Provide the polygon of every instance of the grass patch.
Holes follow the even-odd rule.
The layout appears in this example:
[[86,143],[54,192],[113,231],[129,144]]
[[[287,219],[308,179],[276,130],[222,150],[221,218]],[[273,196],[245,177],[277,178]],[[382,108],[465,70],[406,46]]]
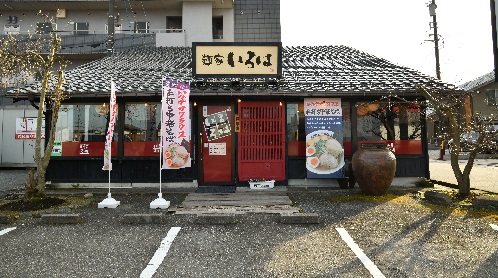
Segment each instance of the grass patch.
[[333,196],[329,198],[329,201],[334,202],[348,202],[359,201],[363,202],[380,203],[388,202],[401,197],[402,196],[388,193],[390,194],[386,194],[378,196],[372,196],[361,194],[357,194],[338,196]]

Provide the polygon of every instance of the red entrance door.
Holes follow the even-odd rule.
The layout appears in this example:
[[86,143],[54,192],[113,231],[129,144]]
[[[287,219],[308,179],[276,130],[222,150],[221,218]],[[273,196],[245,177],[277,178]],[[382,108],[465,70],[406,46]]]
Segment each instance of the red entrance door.
[[252,102],[242,101],[239,105],[240,131],[238,135],[238,176],[240,181],[246,181],[253,178],[258,179],[264,179],[285,180],[285,110],[281,102]]
[[235,184],[234,173],[234,154],[232,146],[234,145],[233,125],[232,112],[233,108],[229,105],[198,105],[200,138],[199,137],[200,153],[199,183],[202,185],[210,184],[215,185],[231,185]]

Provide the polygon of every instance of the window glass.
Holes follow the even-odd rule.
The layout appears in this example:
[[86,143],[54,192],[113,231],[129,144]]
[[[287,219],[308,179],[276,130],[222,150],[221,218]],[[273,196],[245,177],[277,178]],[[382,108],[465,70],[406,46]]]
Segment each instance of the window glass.
[[[103,156],[104,151],[105,139],[107,131],[109,119],[109,104],[65,104],[61,106],[56,126],[52,156],[84,156],[88,157],[97,156]],[[115,128],[113,135],[112,150],[111,152],[114,157],[117,153],[117,146],[118,130]]]
[[50,22],[38,22],[36,28],[36,32],[39,34],[45,33],[49,33],[53,31],[54,27],[54,24]]
[[160,123],[160,114],[161,104],[157,103],[142,103],[138,104],[125,104],[125,115],[124,138],[125,142],[144,142],[159,141]]
[[135,33],[149,33],[149,22],[135,22]]
[[[86,104],[78,105],[66,104],[61,106],[56,127],[55,141],[60,142],[104,142],[107,129],[109,114],[109,104]],[[117,140],[117,131],[115,128],[114,135],[114,140]]]
[[397,154],[422,154],[421,133],[421,129],[422,125],[419,105],[406,103],[393,105],[392,103],[359,103],[357,107],[357,123],[358,141],[359,147],[362,143],[369,142],[387,142]]
[[87,22],[79,22],[81,23],[76,22],[75,24],[74,22],[74,30],[73,34],[78,35],[89,34],[88,29],[89,31],[89,23]]
[[498,90],[490,89],[489,88],[486,92],[487,101],[487,105],[489,106],[493,106],[497,104],[498,94]]

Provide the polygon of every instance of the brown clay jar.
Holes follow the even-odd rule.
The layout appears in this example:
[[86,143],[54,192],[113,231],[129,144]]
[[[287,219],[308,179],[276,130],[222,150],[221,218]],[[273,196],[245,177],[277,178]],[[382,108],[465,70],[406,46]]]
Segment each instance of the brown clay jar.
[[352,167],[354,176],[362,192],[367,195],[382,195],[387,192],[394,178],[396,169],[396,159],[394,154],[387,148],[387,144],[363,144],[354,154],[352,158]]

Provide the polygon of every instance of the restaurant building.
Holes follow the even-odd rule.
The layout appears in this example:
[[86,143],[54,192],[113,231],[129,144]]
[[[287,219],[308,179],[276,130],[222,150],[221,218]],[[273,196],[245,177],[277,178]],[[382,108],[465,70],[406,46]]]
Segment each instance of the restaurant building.
[[[159,182],[161,174],[163,184],[222,185],[244,186],[251,179],[275,180],[277,185],[323,183],[332,185],[337,179],[343,184],[351,174],[351,157],[361,144],[367,142],[384,142],[389,144],[397,159],[396,177],[428,177],[427,130],[423,109],[413,101],[422,99],[415,89],[418,84],[432,90],[449,90],[448,85],[413,70],[346,46],[320,46],[282,47],[280,35],[280,1],[239,0],[159,1],[116,1],[114,17],[108,17],[107,1],[13,1],[8,1],[12,11],[0,17],[7,19],[4,31],[24,33],[26,27],[36,26],[37,30],[47,32],[57,31],[63,37],[61,53],[75,65],[66,74],[65,88],[70,97],[60,109],[53,152],[46,179],[53,184],[89,186],[107,186],[109,172],[103,171],[106,132],[109,121],[109,101],[111,93],[111,79],[116,85],[117,116],[111,147],[112,160],[111,182],[116,186],[153,186]],[[180,83],[188,96],[186,106],[188,118],[182,119],[182,132],[187,132],[189,136],[163,148],[163,92],[173,88],[165,86],[165,82]],[[196,63],[203,60],[195,57],[198,41],[215,47],[244,48],[248,56],[223,54],[224,63],[231,62],[238,70],[262,67],[272,71],[265,73],[212,71],[202,72]],[[54,24],[40,22],[33,11],[48,8],[58,21]],[[20,90],[15,99],[27,99],[37,94],[37,83]],[[114,26],[114,53],[105,58],[109,26]],[[267,52],[255,54],[258,46],[277,48],[278,53],[268,57]],[[51,113],[47,111],[45,119],[47,128]],[[70,26],[69,30],[60,31],[57,26]],[[212,55],[211,62],[215,64],[220,60]],[[160,162],[167,155],[171,156],[168,161]]]
[[[245,186],[250,179],[275,180],[277,185],[314,182],[325,183],[351,176],[350,165],[351,157],[363,142],[384,142],[389,144],[397,159],[396,177],[429,177],[425,118],[421,107],[413,101],[422,99],[415,89],[418,84],[434,90],[447,90],[447,85],[409,69],[346,46],[282,47],[276,43],[281,52],[281,59],[275,59],[275,63],[281,62],[281,74],[273,78],[211,78],[194,76],[193,69],[192,47],[147,47],[131,49],[76,68],[67,72],[67,87],[70,97],[60,110],[53,155],[48,169],[47,180],[56,184],[105,185],[108,178],[107,172],[102,170],[105,137],[109,116],[110,80],[116,82],[117,116],[112,145],[112,161],[111,182],[118,186],[151,186],[159,181],[161,122],[163,79],[176,81],[189,85],[188,122],[190,138],[178,144],[187,150],[189,167],[180,167],[161,170],[163,184],[190,183],[198,186],[209,185],[232,185]],[[343,147],[334,157],[321,157],[313,153],[334,154],[325,145],[331,138]],[[310,157],[315,157],[321,161],[314,165]]]

